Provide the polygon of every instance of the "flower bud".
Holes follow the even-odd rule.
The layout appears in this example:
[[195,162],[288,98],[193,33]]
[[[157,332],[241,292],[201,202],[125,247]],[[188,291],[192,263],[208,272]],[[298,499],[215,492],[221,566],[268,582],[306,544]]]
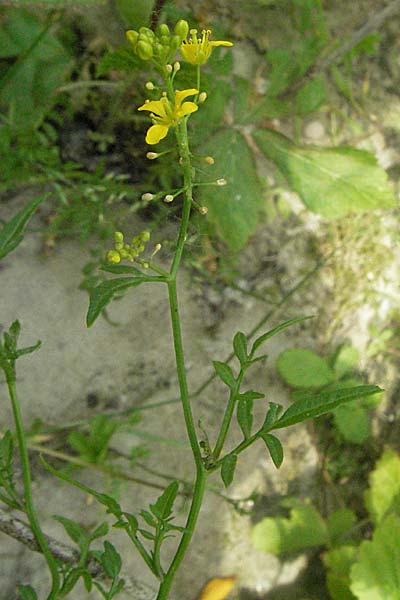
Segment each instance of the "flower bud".
[[201,206],[199,210],[200,214],[205,215],[208,213],[208,208],[205,206]]
[[189,26],[187,21],[183,19],[180,19],[176,24],[174,28],[174,33],[182,40],[186,38],[189,31]]
[[227,184],[227,183],[226,179],[222,178],[221,178],[216,181],[217,185],[223,187],[221,186],[226,186]]
[[180,36],[175,35],[171,37],[170,40],[169,44],[172,49],[178,49],[181,45],[182,40],[181,40]]
[[118,231],[117,230],[114,234],[114,241],[118,243],[119,243],[123,242],[124,238],[124,236],[122,232]]
[[154,40],[155,39],[155,35],[153,31],[149,28],[145,27],[141,27],[139,30],[139,34],[142,39]]
[[133,30],[130,30],[126,32],[126,37],[128,41],[133,47],[135,50],[139,35],[137,31]]
[[209,165],[213,165],[215,162],[214,158],[211,156],[206,156],[204,159],[205,162]]
[[204,103],[207,98],[207,94],[206,92],[202,92],[199,94],[198,101],[198,102],[202,103],[203,101]]
[[180,70],[181,66],[179,62],[180,61],[176,61],[173,66],[174,72],[176,72]]
[[154,194],[150,193],[144,193],[141,197],[142,200],[146,201],[150,201],[154,199]]
[[167,24],[161,24],[157,26],[156,32],[159,37],[166,36],[170,37],[170,32],[169,28]]
[[116,242],[114,246],[116,251],[118,251],[122,250],[124,246],[122,242]]
[[112,264],[117,264],[121,261],[121,257],[120,253],[114,250],[109,250],[106,255],[106,261]]
[[172,73],[173,69],[172,65],[171,64],[167,64],[165,67],[167,73],[170,74]]
[[147,152],[146,156],[149,160],[153,160],[158,158],[159,154],[154,152]]
[[170,36],[168,36],[164,35],[159,38],[160,43],[164,46],[169,46],[170,42]]
[[140,235],[140,238],[142,242],[146,242],[150,240],[150,232],[145,230],[146,231],[142,231]]
[[164,197],[164,202],[166,203],[170,203],[174,200],[174,196],[171,194],[169,194]]
[[146,89],[152,91],[150,90],[154,90],[155,86],[154,85],[151,81],[147,81],[149,82],[146,82],[145,87]]
[[151,43],[147,42],[148,41],[139,40],[136,47],[136,52],[139,57],[143,60],[149,60],[153,55],[153,49]]

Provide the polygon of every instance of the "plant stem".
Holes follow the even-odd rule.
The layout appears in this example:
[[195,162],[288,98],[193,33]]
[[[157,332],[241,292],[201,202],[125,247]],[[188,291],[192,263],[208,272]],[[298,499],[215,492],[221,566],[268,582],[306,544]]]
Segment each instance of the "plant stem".
[[231,390],[229,400],[227,405],[225,411],[221,427],[213,453],[213,459],[217,461],[222,450],[231,422],[235,405],[240,388],[244,375],[245,371],[242,367],[238,376],[235,387]]
[[19,449],[21,460],[23,481],[24,485],[25,509],[30,525],[49,568],[52,581],[51,590],[48,596],[48,600],[57,600],[60,583],[57,564],[49,548],[46,540],[39,523],[34,506],[31,485],[31,478],[29,460],[21,413],[16,391],[16,382],[14,368],[11,368],[6,371],[6,377],[14,418]]
[[185,191],[181,225],[178,237],[176,250],[170,272],[170,277],[167,283],[169,296],[171,318],[177,371],[182,405],[186,428],[193,455],[196,468],[196,478],[190,510],[178,548],[159,589],[157,600],[167,600],[174,577],[184,557],[194,531],[204,495],[206,479],[206,472],[203,464],[200,447],[198,442],[189,396],[184,359],[183,346],[178,305],[176,278],[182,256],[189,220],[192,201],[192,172],[187,135],[186,118],[177,127],[177,137],[184,177],[184,187]]

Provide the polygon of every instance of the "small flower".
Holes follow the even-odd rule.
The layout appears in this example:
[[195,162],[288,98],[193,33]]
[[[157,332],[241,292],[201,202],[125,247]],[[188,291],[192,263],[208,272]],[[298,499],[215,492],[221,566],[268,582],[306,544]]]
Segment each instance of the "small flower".
[[194,65],[201,65],[207,62],[211,54],[213,47],[224,46],[232,46],[233,44],[227,41],[210,41],[209,38],[211,34],[211,30],[203,30],[201,39],[197,38],[197,30],[195,29],[190,30],[191,37],[188,41],[184,40],[180,48],[181,54],[184,60]]
[[143,194],[142,193],[141,199],[148,202],[154,199],[155,195],[148,192]]
[[221,178],[216,181],[217,185],[222,187],[227,185],[227,183],[226,179],[222,178]]
[[198,101],[201,103],[205,102],[205,101],[207,98],[207,94],[206,92],[202,92],[199,94]]
[[155,89],[155,88],[154,84],[150,81],[146,82],[145,86],[147,90],[151,90],[150,91]]
[[153,160],[157,159],[159,155],[157,153],[153,152],[147,152],[146,156],[149,160]]
[[166,203],[170,203],[174,200],[174,196],[171,194],[167,194],[164,198],[164,202]]
[[198,110],[198,106],[193,102],[183,100],[189,96],[193,96],[199,92],[195,89],[186,89],[188,90],[175,91],[175,99],[173,104],[165,95],[159,101],[148,101],[137,109],[150,111],[153,124],[149,129],[146,136],[146,141],[150,146],[158,143],[167,136],[169,128],[177,125],[182,118]]
[[211,156],[206,156],[204,159],[205,163],[209,165],[213,165],[215,162],[214,158]]

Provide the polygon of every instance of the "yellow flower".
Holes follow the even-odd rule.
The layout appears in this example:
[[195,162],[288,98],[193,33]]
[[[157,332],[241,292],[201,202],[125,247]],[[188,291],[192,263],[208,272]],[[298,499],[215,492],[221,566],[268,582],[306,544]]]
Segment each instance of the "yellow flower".
[[151,117],[154,124],[149,129],[146,136],[146,142],[151,145],[157,144],[161,140],[167,136],[168,131],[171,126],[176,126],[181,119],[187,115],[192,113],[198,110],[198,105],[190,101],[182,102],[186,97],[197,94],[199,90],[193,89],[186,89],[188,90],[175,91],[175,98],[173,104],[165,95],[159,101],[147,101],[137,110],[146,110],[151,112]]
[[190,30],[191,38],[187,41],[183,41],[180,50],[183,59],[188,62],[195,65],[200,65],[206,63],[210,56],[213,47],[222,46],[232,46],[233,44],[227,41],[210,41],[209,38],[211,34],[211,30],[203,30],[201,39],[197,38],[197,30],[195,29]]

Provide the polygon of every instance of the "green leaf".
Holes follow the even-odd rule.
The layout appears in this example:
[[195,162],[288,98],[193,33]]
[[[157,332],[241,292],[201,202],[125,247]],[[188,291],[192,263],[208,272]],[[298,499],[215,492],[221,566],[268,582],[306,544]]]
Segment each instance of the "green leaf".
[[347,374],[356,368],[360,360],[360,354],[358,350],[354,347],[350,345],[344,345],[340,347],[340,348],[335,357],[333,368],[335,372],[337,377],[340,379]]
[[333,546],[343,542],[343,538],[345,538],[349,531],[357,522],[357,518],[354,512],[346,507],[335,511],[328,517],[327,523],[331,546]]
[[178,481],[172,481],[165,490],[160,496],[157,500],[155,504],[150,504],[150,508],[154,515],[161,520],[166,520],[171,514],[173,505],[178,493],[179,489],[179,485]]
[[321,148],[311,146],[303,147],[297,146],[290,140],[278,132],[264,129],[254,131],[253,135],[256,142],[266,157],[274,162],[309,209],[327,218],[339,218],[351,213],[363,212],[376,209],[388,209],[395,206],[395,199],[391,188],[387,180],[387,173],[378,165],[374,156],[365,151],[345,147]]
[[240,399],[237,404],[237,420],[240,427],[246,440],[251,436],[251,431],[253,420],[252,409],[253,411],[253,400],[251,399],[244,400]]
[[38,207],[47,197],[47,195],[36,198],[28,203],[24,208],[17,212],[15,216],[3,226],[0,232],[0,259],[7,255],[17,247],[22,242],[25,228],[34,213]]
[[251,536],[254,546],[259,550],[277,555],[293,552],[311,547],[321,546],[327,543],[328,539],[328,533],[326,525],[320,514],[313,506],[301,504],[292,509],[290,513],[290,518],[285,518],[279,517],[275,518],[269,517],[265,518],[253,527]]
[[221,477],[226,488],[232,483],[237,462],[237,456],[232,453],[225,456],[222,461],[221,468]]
[[240,250],[255,231],[259,223],[259,214],[264,206],[264,201],[261,187],[253,155],[241,134],[233,128],[221,130],[211,137],[208,142],[201,147],[200,152],[204,155],[214,156],[215,164],[207,168],[207,181],[223,178],[228,182],[225,187],[203,186],[199,187],[200,202],[208,208],[207,218],[215,227],[219,235],[232,251]]
[[133,2],[130,0],[116,0],[116,6],[120,14],[126,25],[130,28],[139,29],[139,27],[146,25],[150,25],[150,19],[155,2],[155,0],[136,0]]
[[400,457],[393,450],[386,450],[379,459],[369,478],[370,486],[368,491],[365,496],[366,505],[371,516],[375,523],[379,523],[389,512],[395,512],[400,517]]
[[106,540],[104,543],[104,552],[101,556],[101,563],[103,567],[105,572],[114,580],[117,578],[120,572],[122,564],[121,558],[119,554],[111,543]]
[[271,429],[277,429],[290,426],[311,418],[315,418],[333,410],[343,403],[381,391],[379,387],[372,385],[365,385],[356,387],[322,392],[309,398],[304,398],[293,403]]
[[97,65],[96,71],[96,75],[100,77],[113,70],[117,70],[125,72],[132,72],[139,68],[142,64],[142,61],[128,48],[123,47],[113,52],[108,52],[102,57]]
[[234,352],[239,361],[242,366],[246,363],[247,359],[247,339],[244,333],[240,332],[237,332],[234,337],[233,344]]
[[139,514],[143,519],[148,526],[155,528],[157,527],[157,521],[149,511],[142,509]]
[[262,432],[260,435],[261,439],[265,442],[270,454],[276,468],[280,468],[283,461],[284,456],[283,449],[282,445],[279,439],[273,435]]
[[323,554],[323,560],[324,564],[328,570],[327,574],[326,583],[330,596],[334,600],[356,600],[350,589],[350,574],[351,568],[356,559],[358,548],[355,546],[344,545],[333,549]]
[[246,401],[250,400],[261,399],[265,397],[265,394],[264,394],[251,390],[238,394],[238,400],[241,401],[241,400]]
[[334,374],[326,361],[310,350],[299,348],[291,348],[281,353],[277,360],[277,368],[280,375],[289,386],[303,388],[320,388],[326,386],[334,381]]
[[66,532],[71,539],[79,546],[80,546],[82,542],[88,539],[89,535],[83,527],[77,523],[65,517],[57,515],[54,515],[53,518],[62,524]]
[[283,409],[282,405],[271,402],[270,401],[268,410],[262,428],[264,433],[270,430],[274,424],[278,419]]
[[227,363],[218,361],[213,361],[213,365],[216,372],[219,377],[230,389],[234,388],[236,384],[236,380],[230,367]]
[[308,81],[296,95],[294,107],[297,115],[301,116],[305,116],[319,109],[326,99],[326,88],[324,78],[321,74]]
[[123,265],[117,264],[119,265],[105,264],[100,265],[100,270],[114,274],[120,275],[123,274],[129,274],[145,278],[148,277],[144,273],[137,268],[132,266],[127,265]]
[[130,513],[124,512],[123,514],[127,521],[132,534],[135,534],[138,529],[139,526],[138,521],[134,515]]
[[273,328],[273,329],[258,337],[253,343],[250,356],[253,356],[257,349],[269,339],[276,335],[288,327],[295,324],[312,318],[310,315],[306,317],[298,317],[288,320]]
[[400,517],[390,513],[379,525],[375,531],[371,541],[365,541],[361,543],[357,559],[351,570],[351,591],[360,600],[399,600],[400,595]]
[[109,528],[107,523],[103,522],[91,533],[89,535],[90,540],[93,541],[97,539],[106,535],[107,535]]
[[333,414],[335,424],[345,440],[354,444],[362,444],[367,440],[370,435],[370,421],[366,409],[362,406],[358,400],[356,400],[345,405],[338,407]]
[[34,589],[29,585],[18,585],[19,598],[22,600],[38,600],[37,594],[36,593]]
[[106,307],[116,296],[120,296],[130,288],[135,287],[147,280],[139,277],[127,277],[125,278],[117,278],[102,282],[102,283],[90,291],[90,302],[86,320],[88,328],[92,325],[101,313]]

